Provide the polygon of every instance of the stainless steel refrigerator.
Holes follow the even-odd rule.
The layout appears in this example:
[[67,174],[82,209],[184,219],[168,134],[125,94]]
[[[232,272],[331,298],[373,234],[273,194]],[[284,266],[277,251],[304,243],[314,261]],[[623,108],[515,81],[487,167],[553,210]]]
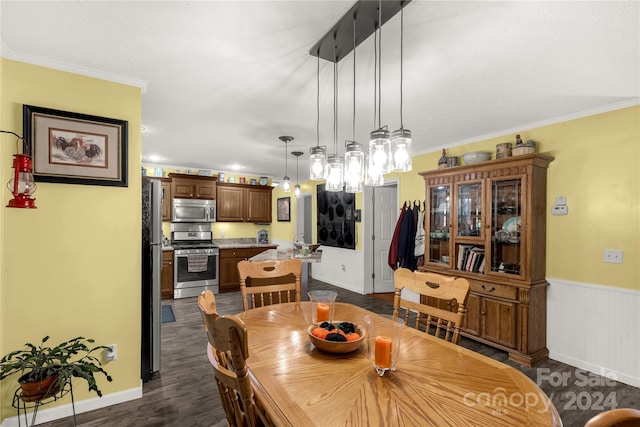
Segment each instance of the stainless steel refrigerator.
[[162,193],[161,182],[155,179],[143,178],[142,183],[142,281],[141,285],[142,299],[141,311],[142,315],[141,370],[141,379],[145,382],[151,379],[152,374],[160,370],[161,328],[161,279],[162,257]]

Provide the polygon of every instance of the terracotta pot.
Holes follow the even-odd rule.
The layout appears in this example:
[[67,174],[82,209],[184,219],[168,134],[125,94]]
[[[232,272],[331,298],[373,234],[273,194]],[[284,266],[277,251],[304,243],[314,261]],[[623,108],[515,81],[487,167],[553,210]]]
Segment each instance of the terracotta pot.
[[18,379],[18,381],[22,390],[21,395],[21,399],[26,402],[31,402],[45,399],[54,395],[59,391],[59,386],[57,383],[58,375],[53,376],[40,381],[28,381],[24,378],[29,374],[26,374]]

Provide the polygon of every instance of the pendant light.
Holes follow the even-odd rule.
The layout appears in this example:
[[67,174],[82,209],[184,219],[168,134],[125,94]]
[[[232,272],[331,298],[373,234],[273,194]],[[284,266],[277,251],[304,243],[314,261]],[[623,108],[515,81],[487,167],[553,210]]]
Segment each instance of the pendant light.
[[320,85],[319,81],[320,67],[320,59],[319,50],[318,48],[317,65],[317,102],[316,104],[317,110],[316,131],[317,135],[317,146],[310,148],[310,180],[324,180],[325,176],[327,159],[326,156],[326,146],[320,146],[319,143],[320,139],[319,134],[320,100]]
[[298,167],[298,161],[300,156],[304,154],[303,152],[299,151],[295,151],[291,153],[292,155],[296,156],[296,184],[294,187],[294,193],[296,198],[299,198],[301,194],[301,188],[299,184]]
[[283,177],[282,184],[282,191],[286,193],[290,193],[290,179],[287,174],[288,170],[287,166],[287,159],[288,155],[287,144],[294,139],[293,137],[289,136],[280,136],[279,139],[285,143],[285,176]]
[[[338,192],[343,190],[344,178],[344,156],[337,154],[338,124],[337,120],[338,110],[338,93],[337,95],[338,82],[337,69],[338,65],[337,58],[333,64],[334,70],[334,103],[333,107],[334,117],[334,154],[328,156],[327,165],[326,181],[325,190],[331,192]],[[336,50],[335,37],[335,33],[334,36],[334,59]]]
[[352,133],[352,140],[346,145],[345,154],[345,192],[350,193],[362,192],[363,188],[364,172],[364,162],[365,158],[363,145],[356,142],[355,139],[356,105],[356,16],[354,13],[353,28],[353,110]]
[[28,153],[28,148],[27,141],[14,132],[6,131],[0,131],[3,133],[9,133],[17,137],[16,144],[16,153],[13,160],[14,175],[7,183],[7,187],[13,195],[13,199],[8,202],[7,207],[18,208],[37,208],[35,205],[35,200],[31,197],[37,188],[32,172],[32,165],[31,156],[24,154],[18,154],[18,142],[23,140],[23,151]]
[[[374,151],[371,150],[371,140],[369,144],[369,149],[366,156],[365,186],[380,186],[384,185],[383,167],[378,163],[374,162]],[[378,71],[377,67],[378,63],[378,23],[374,23],[375,28],[374,33],[374,125],[376,121],[376,116],[379,120],[377,97],[378,99],[378,77],[377,79]]]
[[381,17],[382,4],[381,0],[379,0],[378,13],[377,36],[377,51],[375,48],[377,63],[377,98],[378,124],[378,128],[370,133],[369,150],[369,161],[375,170],[383,174],[390,172],[392,169],[392,162],[390,134],[386,126],[381,126],[381,48],[382,44],[381,39],[381,29],[382,15]]
[[393,171],[398,172],[412,171],[412,144],[411,131],[404,128],[403,123],[403,42],[404,24],[403,13],[404,9],[402,7],[401,12],[400,55],[400,129],[394,131],[391,138],[393,159]]

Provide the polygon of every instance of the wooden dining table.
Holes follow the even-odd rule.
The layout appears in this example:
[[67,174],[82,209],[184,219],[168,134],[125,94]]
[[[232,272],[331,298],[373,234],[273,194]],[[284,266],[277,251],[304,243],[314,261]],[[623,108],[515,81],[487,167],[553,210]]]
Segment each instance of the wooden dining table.
[[[257,400],[277,426],[493,426],[548,426],[563,425],[552,402],[536,384],[515,368],[407,326],[402,327],[397,370],[388,372],[382,377],[378,375],[369,359],[366,344],[352,353],[342,354],[325,353],[315,348],[309,339],[307,328],[310,324],[311,302],[299,302],[272,305],[246,311],[237,315],[246,325],[248,332],[249,357],[247,361]],[[390,320],[353,304],[336,303],[334,318],[364,326],[364,316],[370,316],[373,326]]]

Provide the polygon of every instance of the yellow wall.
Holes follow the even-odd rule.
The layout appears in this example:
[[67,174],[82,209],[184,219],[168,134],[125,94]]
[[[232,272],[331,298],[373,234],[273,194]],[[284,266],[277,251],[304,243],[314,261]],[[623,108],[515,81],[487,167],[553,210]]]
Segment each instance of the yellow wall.
[[[547,205],[547,248],[546,265],[547,277],[571,281],[640,290],[640,247],[640,168],[640,105],[520,132],[523,141],[532,139],[538,143],[538,152],[549,154],[555,158],[548,168]],[[400,203],[405,200],[425,200],[424,180],[417,172],[436,169],[441,151],[414,156],[412,172],[387,175],[400,178]],[[495,144],[515,141],[515,134],[499,137],[447,149],[447,156],[460,156],[464,153],[479,150],[490,151],[495,159]],[[567,196],[568,216],[552,216],[549,211],[557,196]],[[604,248],[623,250],[623,265],[603,263]]]
[[[136,88],[5,59],[1,59],[1,128],[22,134],[22,105],[26,104],[73,112],[127,120],[129,127],[128,166],[129,184],[127,188],[86,185],[39,183],[35,196],[37,209],[33,210],[3,208],[11,196],[3,183],[0,220],[0,263],[2,267],[0,282],[0,355],[21,347],[27,342],[38,343],[47,334],[54,343],[78,336],[94,338],[97,344],[118,344],[118,360],[106,364],[105,368],[114,379],[111,384],[99,377],[99,387],[107,394],[140,387],[140,365],[141,189],[140,166],[141,92]],[[2,135],[0,170],[3,182],[9,179],[15,138]],[[6,379],[0,384],[2,400],[0,420],[16,414],[11,402],[16,383]],[[89,394],[85,383],[77,383],[74,392],[76,401],[96,397],[95,393]],[[71,402],[67,397],[61,400],[63,404]]]

